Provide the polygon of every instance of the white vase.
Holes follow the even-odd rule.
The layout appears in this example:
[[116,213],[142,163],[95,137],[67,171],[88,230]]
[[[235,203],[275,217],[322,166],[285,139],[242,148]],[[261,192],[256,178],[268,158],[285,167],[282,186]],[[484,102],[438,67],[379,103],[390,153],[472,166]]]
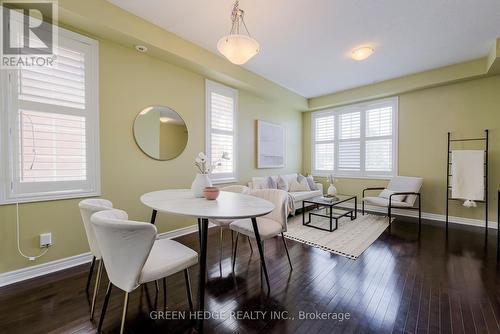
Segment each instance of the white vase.
[[199,198],[204,197],[203,194],[203,189],[206,187],[211,187],[212,183],[208,175],[209,174],[200,174],[198,172],[191,186],[191,190],[194,196]]
[[333,196],[335,196],[337,194],[337,190],[335,186],[332,184],[330,184],[329,188],[328,186],[327,194]]

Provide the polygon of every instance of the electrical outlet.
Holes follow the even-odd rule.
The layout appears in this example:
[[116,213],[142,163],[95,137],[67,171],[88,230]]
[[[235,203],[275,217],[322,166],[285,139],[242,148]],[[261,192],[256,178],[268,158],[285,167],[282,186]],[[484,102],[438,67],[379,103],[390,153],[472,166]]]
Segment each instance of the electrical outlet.
[[42,233],[44,234],[40,234],[40,248],[44,248],[52,246],[52,234],[50,233]]

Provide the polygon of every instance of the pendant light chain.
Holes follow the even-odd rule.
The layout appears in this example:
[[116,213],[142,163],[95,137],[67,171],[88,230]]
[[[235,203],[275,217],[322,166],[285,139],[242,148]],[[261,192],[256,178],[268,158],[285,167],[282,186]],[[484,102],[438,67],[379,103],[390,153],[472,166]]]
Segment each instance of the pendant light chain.
[[239,0],[236,0],[233,6],[233,9],[231,13],[231,19],[232,23],[229,35],[234,34],[240,34],[240,25],[243,24],[244,28],[248,35],[248,36],[252,37],[248,29],[244,20],[244,11],[239,9]]

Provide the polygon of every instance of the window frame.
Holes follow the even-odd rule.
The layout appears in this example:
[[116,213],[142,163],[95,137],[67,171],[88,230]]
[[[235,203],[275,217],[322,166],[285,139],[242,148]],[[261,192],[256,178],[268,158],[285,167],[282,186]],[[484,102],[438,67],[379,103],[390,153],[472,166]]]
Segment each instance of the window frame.
[[210,80],[205,78],[205,152],[208,161],[211,165],[212,157],[211,149],[212,139],[212,131],[211,122],[212,118],[211,103],[211,93],[213,92],[222,95],[231,97],[233,100],[233,128],[232,132],[233,140],[233,154],[232,158],[233,164],[233,173],[225,173],[213,174],[211,170],[209,174],[213,184],[221,184],[238,182],[237,148],[238,140],[238,90]]
[[[332,174],[336,177],[341,178],[378,179],[382,179],[386,180],[390,179],[398,174],[398,139],[399,135],[398,130],[399,98],[398,96],[353,104],[312,112],[311,117],[311,173],[315,176],[327,176]],[[375,108],[388,107],[392,107],[392,132],[391,136],[380,136],[380,139],[391,137],[392,141],[392,170],[390,173],[384,172],[366,171],[366,145],[367,141],[373,140],[378,137],[366,137],[366,118],[367,111]],[[360,171],[343,171],[338,169],[339,163],[339,144],[341,141],[346,142],[358,141],[354,139],[340,139],[340,115],[355,112],[360,112],[360,135],[359,139],[360,145]],[[333,141],[334,147],[334,166],[333,170],[316,170],[316,118],[334,116],[334,137]]]
[[[87,179],[88,187],[68,187],[75,181],[50,181],[45,184],[33,182],[26,192],[21,191],[15,178],[18,174],[14,164],[19,161],[12,156],[20,149],[18,145],[20,133],[18,128],[19,110],[13,110],[17,101],[13,96],[13,90],[17,88],[17,70],[0,70],[0,92],[3,102],[0,107],[3,111],[0,116],[0,156],[2,160],[0,164],[2,171],[0,175],[0,205],[6,204],[35,202],[97,196],[101,196],[100,157],[99,120],[99,48],[98,41],[77,33],[58,27],[59,45],[83,45],[87,48],[85,66],[85,75],[86,79],[85,92],[86,96],[84,113],[86,113],[85,120]],[[65,183],[66,187],[57,187],[57,182]],[[41,107],[41,112],[48,112]],[[69,112],[68,115],[78,115]]]

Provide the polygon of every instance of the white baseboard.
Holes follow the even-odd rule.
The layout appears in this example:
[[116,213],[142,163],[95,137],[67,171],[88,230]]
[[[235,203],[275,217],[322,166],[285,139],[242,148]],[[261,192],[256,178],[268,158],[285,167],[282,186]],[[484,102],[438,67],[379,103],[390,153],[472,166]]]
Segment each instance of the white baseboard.
[[36,277],[41,276],[65,269],[87,263],[92,260],[92,254],[89,252],[77,255],[28,267],[0,274],[0,287]]
[[[84,264],[92,261],[92,254],[89,252],[77,255],[24,268],[4,273],[0,273],[0,287],[8,285],[41,276]],[[198,230],[197,224],[159,234],[158,237],[163,238],[175,238],[195,232]],[[209,229],[215,225],[210,224]]]
[[[90,252],[85,253],[65,258],[4,273],[0,273],[0,287],[56,272],[65,269],[88,263],[92,260],[92,256]],[[198,231],[197,225],[190,226],[162,233],[158,235],[161,238],[175,238]],[[480,227],[484,227],[484,220],[473,219],[453,216],[449,216],[449,222],[452,223]],[[422,218],[425,219],[445,222],[445,215],[422,212]],[[393,209],[393,214],[408,217],[418,217],[418,212],[413,210],[403,210]],[[369,205],[365,205],[365,210],[382,213],[388,212],[383,208]],[[489,227],[493,229],[498,229],[498,224],[494,221],[489,221]],[[211,223],[208,228],[215,227]],[[361,209],[361,205],[358,203],[358,209]],[[346,206],[351,208],[354,206],[348,205]]]
[[[457,224],[473,226],[478,227],[485,227],[485,220],[474,219],[454,216],[449,216],[449,222]],[[392,211],[394,215],[409,217],[418,218],[418,210],[409,210],[393,209]],[[441,214],[422,212],[422,219],[446,222],[446,216]],[[382,213],[387,213],[387,208],[385,208],[369,205],[365,205],[365,210],[370,211]],[[496,229],[498,228],[498,223],[495,221],[488,221],[489,228]],[[353,209],[354,205],[353,204],[349,204],[345,206]],[[358,203],[358,210],[361,210],[361,204]]]

